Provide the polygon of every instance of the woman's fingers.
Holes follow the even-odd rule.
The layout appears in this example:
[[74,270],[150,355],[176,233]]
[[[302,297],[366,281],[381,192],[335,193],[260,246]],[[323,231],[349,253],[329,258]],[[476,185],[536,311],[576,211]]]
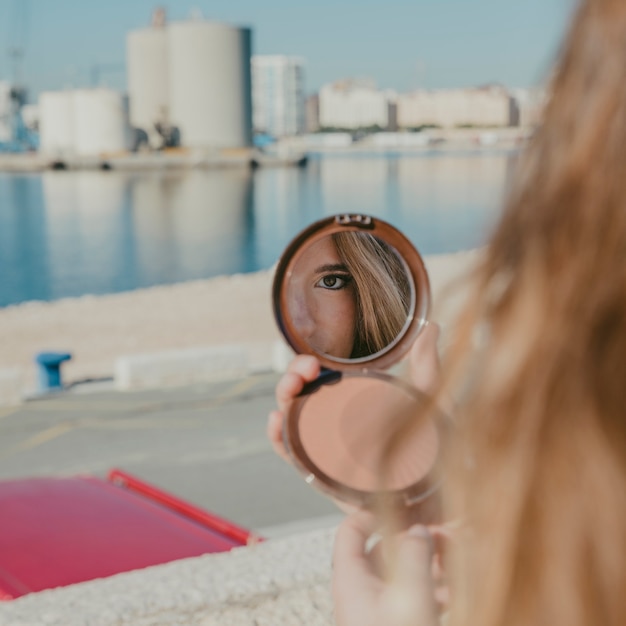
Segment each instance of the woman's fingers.
[[433,625],[438,623],[438,611],[435,596],[435,589],[431,572],[431,567],[433,555],[433,544],[432,539],[426,527],[419,525],[411,527],[398,541],[391,583],[386,590],[384,597],[385,612],[391,617],[392,623],[403,624],[424,624]]
[[281,378],[276,387],[275,393],[279,411],[270,411],[267,424],[267,435],[275,452],[286,461],[291,462],[283,441],[283,427],[284,419],[291,407],[292,402],[302,390],[306,383],[315,380],[320,372],[320,365],[318,360],[314,357],[306,355],[299,355],[288,366],[286,373]]
[[287,371],[281,378],[276,387],[276,400],[280,411],[286,413],[289,409],[290,405],[293,400],[302,390],[305,383],[313,381],[319,376],[320,370],[320,365],[318,360],[314,357],[306,355],[300,355],[295,358],[288,367]]
[[336,621],[339,626],[370,626],[382,624],[397,626],[419,624],[423,626],[435,626],[438,622],[435,592],[431,571],[433,544],[428,530],[423,526],[413,527],[401,536],[388,537],[382,541],[390,541],[393,549],[381,558],[380,544],[371,552],[366,551],[368,540],[376,528],[376,518],[370,513],[360,511],[347,517],[337,531],[333,556],[333,591]]
[[360,510],[346,517],[339,527],[335,539],[333,553],[333,587],[338,601],[342,600],[341,594],[350,593],[353,589],[358,590],[364,586],[375,584],[376,574],[371,560],[366,553],[366,544],[368,539],[374,532],[376,528],[376,519],[371,513]]
[[267,426],[267,435],[276,454],[288,462],[290,462],[290,457],[284,445],[282,433],[283,431],[283,414],[279,411],[273,411],[269,414]]
[[316,357],[309,355],[297,355],[287,367],[287,371],[301,375],[305,380],[310,381],[314,380],[320,373],[320,363]]
[[434,553],[434,542],[427,528],[422,525],[414,525],[399,540],[396,572],[399,578],[430,592],[429,597],[432,597],[433,586],[432,581],[432,561]]
[[335,558],[340,560],[345,557],[348,562],[353,555],[360,555],[364,553],[365,545],[368,539],[377,529],[379,521],[374,514],[363,509],[359,509],[345,518],[339,527],[337,533],[334,548]]

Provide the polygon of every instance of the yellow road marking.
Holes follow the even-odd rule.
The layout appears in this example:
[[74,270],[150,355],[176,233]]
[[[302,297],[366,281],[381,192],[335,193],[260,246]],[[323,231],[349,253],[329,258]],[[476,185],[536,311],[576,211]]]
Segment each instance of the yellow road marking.
[[[78,420],[66,421],[53,426],[14,446],[0,453],[1,458],[20,452],[33,449],[43,444],[61,436],[72,429],[81,428],[109,429],[114,430],[156,428],[170,427],[175,428],[193,428],[199,426],[202,422],[195,419],[177,420],[166,420],[155,418],[143,418],[132,417],[109,420],[91,417]],[[221,406],[238,395],[243,393],[253,387],[259,381],[259,376],[251,376],[233,385],[217,396],[207,408],[213,409]],[[135,406],[123,409],[119,405],[115,407],[108,405],[95,406],[91,404],[82,406],[74,403],[49,403],[34,408],[50,411],[86,409],[90,411],[113,410],[118,411],[144,409],[148,407]],[[18,411],[22,407],[13,407],[0,411],[0,419]]]
[[237,395],[241,394],[254,386],[259,380],[259,376],[252,376],[243,380],[232,386],[224,392],[218,396],[217,400],[226,400],[231,398]]
[[2,409],[0,409],[0,419],[7,417],[17,412],[20,408],[21,407],[17,406],[15,407],[9,407]]
[[35,448],[58,437],[71,430],[75,427],[75,424],[68,422],[64,422],[57,425],[53,426],[14,446],[3,452],[1,456],[3,457]]
[[128,417],[115,419],[106,418],[102,419],[97,418],[87,421],[80,420],[79,425],[85,428],[89,428],[97,430],[135,430],[167,428],[177,429],[190,428],[196,428],[204,424],[198,419],[180,419],[146,418]]
[[38,411],[50,411],[54,412],[61,411],[105,411],[116,412],[142,410],[155,406],[154,403],[138,404],[88,403],[78,403],[54,401],[39,401],[22,408],[26,408]]
[[241,394],[254,386],[259,381],[259,376],[251,376],[231,386],[212,400],[206,402],[202,402],[201,408],[212,410],[222,406],[238,395]]

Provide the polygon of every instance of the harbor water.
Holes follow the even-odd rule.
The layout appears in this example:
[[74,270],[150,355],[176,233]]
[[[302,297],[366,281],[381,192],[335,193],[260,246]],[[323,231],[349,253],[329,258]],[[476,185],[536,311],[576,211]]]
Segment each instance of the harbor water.
[[411,155],[313,157],[305,168],[232,168],[160,172],[49,171],[35,174],[0,174],[0,307],[29,300],[46,300],[130,290],[155,285],[258,270],[271,267],[288,241],[307,224],[333,213],[363,213],[381,217],[403,230],[423,254],[449,253],[472,248],[484,243],[500,212],[502,199],[515,154],[495,151],[470,154],[438,153]]

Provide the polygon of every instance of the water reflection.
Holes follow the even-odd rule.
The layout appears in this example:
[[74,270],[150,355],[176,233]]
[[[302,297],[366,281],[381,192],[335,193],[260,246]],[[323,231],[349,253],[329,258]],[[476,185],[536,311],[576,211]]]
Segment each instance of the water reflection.
[[255,230],[252,235],[255,243],[257,266],[261,268],[268,267],[275,263],[284,245],[305,225],[319,219],[321,206],[316,197],[319,186],[318,178],[315,174],[315,167],[309,167],[305,170],[285,168],[260,169],[255,173],[254,188],[254,204]]
[[228,274],[255,270],[254,249],[250,246],[248,233],[253,231],[252,176],[249,170],[241,168],[209,171],[195,171],[137,178],[132,183],[133,211],[136,235],[137,260],[144,283],[150,284],[205,277],[209,275]]
[[51,298],[49,272],[47,230],[47,223],[40,177],[27,175],[0,175],[0,305],[23,300]]
[[119,175],[105,176],[98,172],[85,171],[72,173],[60,172],[45,172],[42,177],[47,222],[48,266],[50,277],[50,294],[52,298],[113,291],[130,288],[130,281],[126,280],[127,269],[133,266],[132,241],[132,223],[129,218],[130,206],[127,194],[127,178]]
[[380,214],[381,210],[388,214],[389,208],[388,196],[390,179],[389,172],[391,164],[395,163],[395,159],[364,158],[350,160],[336,159],[327,159],[320,161],[320,173],[324,214],[328,215],[345,212],[347,207],[359,207],[360,212],[368,214]]
[[52,299],[89,293],[105,293],[158,284],[254,270],[271,266],[294,234],[313,221],[331,213],[360,212],[381,216],[403,229],[423,253],[450,252],[481,244],[497,215],[507,175],[509,156],[502,154],[468,156],[442,155],[437,156],[312,159],[306,168],[247,169],[243,168],[152,173],[86,172],[49,172],[30,176],[0,175],[0,305],[31,299]]
[[[394,205],[394,219],[403,224],[412,237],[416,245],[425,253],[434,253],[444,250],[459,250],[475,247],[485,242],[499,212],[507,179],[507,159],[497,154],[479,154],[472,158],[465,156],[451,155],[446,158],[404,159],[397,161],[397,201]],[[436,215],[438,219],[430,220],[429,215]]]

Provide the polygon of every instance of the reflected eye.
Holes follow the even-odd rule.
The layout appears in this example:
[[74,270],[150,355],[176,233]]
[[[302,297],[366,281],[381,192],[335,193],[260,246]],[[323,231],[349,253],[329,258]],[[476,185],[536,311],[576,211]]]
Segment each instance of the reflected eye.
[[330,290],[339,290],[343,289],[348,286],[352,279],[350,275],[346,274],[329,274],[322,277],[315,285],[315,287],[319,287]]

